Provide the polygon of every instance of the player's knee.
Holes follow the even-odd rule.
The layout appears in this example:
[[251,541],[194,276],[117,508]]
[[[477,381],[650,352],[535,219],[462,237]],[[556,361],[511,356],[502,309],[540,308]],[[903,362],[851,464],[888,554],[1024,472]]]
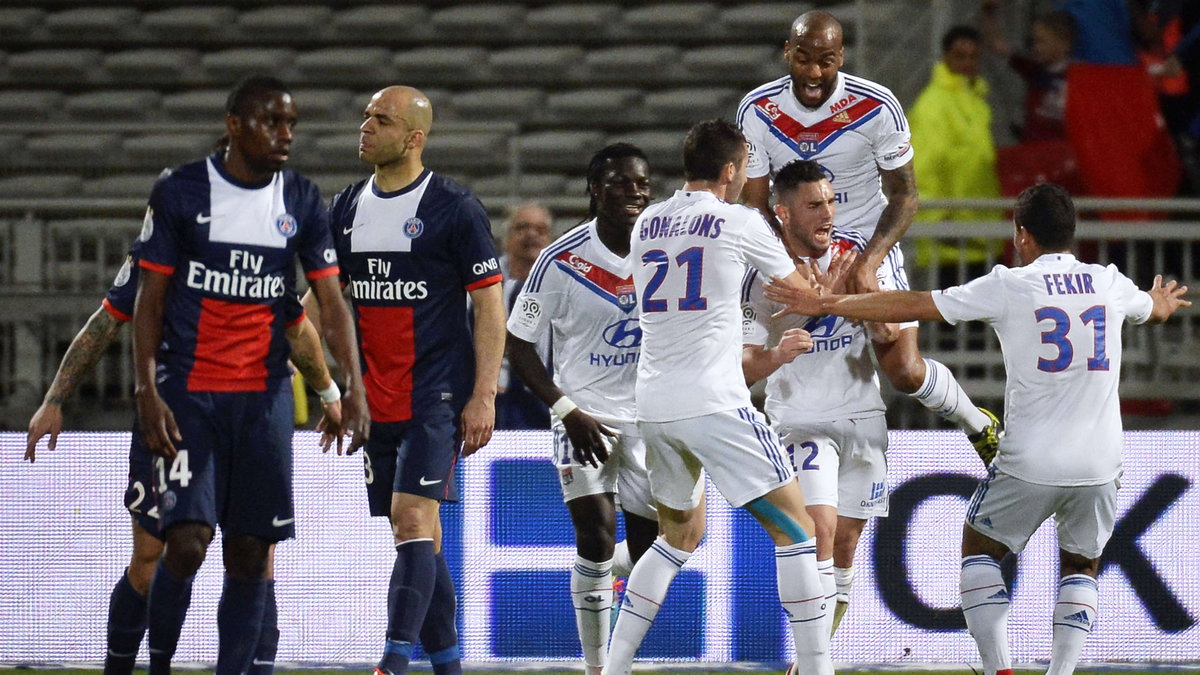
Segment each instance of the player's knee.
[[577,553],[582,558],[595,562],[600,562],[612,559],[615,548],[615,532],[611,532],[606,528],[597,524],[591,527],[577,524],[575,528],[575,533]]
[[163,552],[163,546],[157,539],[151,539],[158,545],[147,545],[136,539],[135,544],[126,574],[131,584],[140,594],[145,595],[148,589],[158,562]]
[[167,544],[163,556],[164,562],[170,571],[178,578],[184,578],[193,575],[204,562],[208,546],[212,539],[213,529],[203,523],[183,523],[172,526],[167,533]]
[[748,503],[746,507],[764,527],[778,545],[784,545],[804,542],[809,540],[815,528],[813,521],[806,513],[790,515],[771,502],[765,497],[760,497]]
[[885,369],[885,373],[891,385],[900,392],[907,394],[915,393],[924,383],[926,366],[921,358],[908,358],[894,361]]
[[247,535],[234,535],[226,538],[223,543],[223,552],[225,571],[230,577],[241,580],[253,580],[265,578],[268,565],[267,565],[270,543],[258,537]]

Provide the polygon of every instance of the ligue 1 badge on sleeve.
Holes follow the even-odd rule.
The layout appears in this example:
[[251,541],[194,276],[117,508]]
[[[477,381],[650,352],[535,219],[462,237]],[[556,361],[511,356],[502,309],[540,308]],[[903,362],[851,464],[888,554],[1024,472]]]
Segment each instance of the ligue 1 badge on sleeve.
[[298,230],[297,220],[291,214],[285,213],[276,220],[276,227],[280,234],[287,238],[293,237]]
[[128,255],[118,272],[113,285],[117,287],[122,287],[131,279],[131,271],[132,259]]
[[148,206],[144,217],[142,229],[139,235],[139,240],[143,242],[149,241],[153,233],[153,209]]
[[405,221],[403,228],[403,232],[408,238],[413,239],[417,238],[423,233],[424,227],[424,223],[420,218],[412,217]]

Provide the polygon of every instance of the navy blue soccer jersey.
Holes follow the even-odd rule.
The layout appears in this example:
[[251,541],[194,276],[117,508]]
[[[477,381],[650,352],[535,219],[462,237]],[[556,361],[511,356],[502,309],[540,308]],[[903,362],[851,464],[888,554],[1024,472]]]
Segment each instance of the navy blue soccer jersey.
[[205,160],[187,164],[159,179],[154,188],[140,238],[140,267],[172,276],[164,310],[163,342],[159,350],[159,368],[170,376],[186,376],[188,391],[266,391],[268,380],[288,376],[289,347],[284,334],[285,326],[300,319],[289,304],[295,302],[295,260],[297,256],[309,281],[338,273],[337,258],[329,236],[328,215],[315,185],[292,170],[277,172],[265,186],[243,185],[225,173],[220,156],[215,154]]
[[410,186],[389,194],[379,191],[372,179],[365,179],[338,193],[330,207],[333,235],[341,267],[341,281],[349,286],[356,314],[367,397],[373,422],[402,422],[413,418],[414,410],[442,400],[463,406],[474,384],[474,348],[467,320],[467,292],[502,282],[486,210],[468,190],[450,180],[426,169]]

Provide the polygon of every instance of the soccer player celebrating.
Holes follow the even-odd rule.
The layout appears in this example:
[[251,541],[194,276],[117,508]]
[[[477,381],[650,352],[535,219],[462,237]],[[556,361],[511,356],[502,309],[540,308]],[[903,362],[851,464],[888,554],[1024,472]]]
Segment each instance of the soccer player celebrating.
[[1121,323],[1160,323],[1191,302],[1182,299],[1188,288],[1156,277],[1149,292],[1142,291],[1114,267],[1080,263],[1070,252],[1074,244],[1075,210],[1069,195],[1061,187],[1041,183],[1020,193],[1014,212],[1014,247],[1023,266],[1011,269],[999,264],[987,275],[960,286],[933,292],[875,293],[818,297],[807,290],[768,285],[767,296],[804,315],[830,314],[869,321],[983,321],[991,325],[1001,342],[1007,376],[1004,407],[1007,432],[987,476],[971,499],[963,532],[960,586],[964,614],[988,675],[1012,675],[1007,640],[1009,595],[1001,576],[1000,560],[1010,552],[1020,553],[1039,526],[1053,515],[1058,534],[1061,579],[1053,615],[1052,649],[1048,674],[1061,675],[1073,672],[1084,642],[1097,618],[1099,560],[1113,529],[1123,441],[1118,392],[1122,349]]
[[[868,242],[849,274],[850,287],[860,292],[874,288],[873,277],[884,290],[909,288],[898,243],[911,224],[918,204],[909,131],[903,109],[888,89],[871,81],[840,72],[844,61],[841,25],[831,14],[812,10],[794,20],[783,50],[790,74],[752,90],[738,106],[737,121],[750,143],[750,159],[743,201],[769,217],[770,176],[795,159],[811,159],[823,166],[839,207],[834,221],[839,230],[858,233]],[[973,405],[948,368],[935,360],[921,358],[917,340],[917,323],[902,325],[897,340],[873,345],[879,364],[892,386],[963,429],[986,464],[995,453],[1000,427],[994,415]]]
[[[789,453],[816,528],[817,566],[830,608],[831,632],[836,629],[849,601],[855,551],[867,518],[888,515],[888,494],[886,452],[888,441],[884,407],[869,349],[870,340],[883,341],[895,338],[895,324],[861,324],[830,316],[772,318],[781,307],[763,298],[762,277],[751,269],[743,282],[743,367],[748,383],[767,378],[766,412]],[[784,166],[775,177],[776,211],[784,244],[794,259],[812,265],[822,274],[834,274],[865,247],[865,240],[855,233],[834,228],[835,195],[819,164],[810,160],[796,160]]]
[[294,536],[291,465],[292,389],[288,381],[288,346],[284,336],[288,298],[294,294],[297,257],[324,311],[327,341],[351,379],[342,418],[362,443],[366,408],[351,319],[337,283],[337,260],[329,236],[327,215],[315,184],[285,168],[298,115],[287,87],[274,78],[254,77],[240,81],[228,98],[225,124],[230,139],[226,149],[160,177],[153,189],[141,239],[139,288],[133,314],[136,397],[142,438],[155,457],[157,508],[166,546],[151,583],[148,600],[150,673],[168,673],[190,597],[192,581],[218,524],[224,529],[223,553],[226,575],[217,618],[220,645],[216,673],[244,673],[250,668],[270,586],[266,578],[271,544]]
[[[458,499],[453,469],[460,455],[468,456],[489,442],[494,427],[496,393],[505,337],[505,315],[499,269],[486,211],[468,190],[423,166],[422,155],[432,123],[432,108],[426,95],[411,87],[393,86],[378,91],[366,105],[360,130],[359,158],[374,166],[374,175],[350,186],[336,196],[330,208],[343,283],[348,284],[356,313],[373,432],[364,456],[370,514],[390,518],[397,555],[389,582],[387,634],[377,673],[404,674],[418,636],[438,675],[458,673],[461,669],[455,619],[455,594],[449,570],[441,552],[440,503]],[[468,327],[467,295],[474,313],[474,328]]]
[[[577,556],[571,574],[570,590],[587,674],[598,675],[604,665],[609,636],[616,526],[614,492],[620,495],[630,555],[635,562],[657,537],[658,524],[645,466],[645,448],[635,423],[634,387],[641,338],[636,300],[627,262],[632,227],[650,199],[649,167],[644,153],[633,145],[619,143],[603,148],[592,157],[587,174],[591,218],[552,243],[539,256],[508,320],[508,354],[513,370],[554,413],[553,459],[575,530]],[[540,338],[552,333],[554,380],[550,378],[535,349]]]
[[799,671],[819,675],[833,672],[825,623],[826,603],[816,569],[813,520],[806,514],[804,497],[777,437],[752,405],[741,367],[740,283],[747,264],[769,277],[783,277],[798,285],[803,282],[792,260],[758,211],[733,203],[745,182],[747,157],[746,140],[737,127],[720,119],[694,125],[684,141],[685,186],[668,199],[645,209],[633,229],[630,252],[643,338],[635,391],[638,428],[645,440],[652,492],[663,533],[633,568],[615,628],[605,674],[628,675],[637,649],[655,617],[671,582],[700,542],[705,529],[701,503],[705,471],[732,506],[746,507],[774,541],[779,598],[791,624]]
[[[105,675],[129,675],[133,671],[138,650],[146,630],[146,597],[155,568],[164,549],[152,492],[154,487],[153,458],[142,441],[138,430],[134,429],[131,440],[129,477],[124,503],[131,516],[133,547],[130,564],[111,592],[107,625],[107,651],[104,668]],[[139,244],[136,240],[99,308],[71,342],[42,404],[31,419],[28,427],[26,459],[32,462],[36,459],[36,447],[42,437],[49,435],[48,448],[54,450],[63,422],[62,405],[75,389],[79,381],[86,377],[116,338],[121,326],[132,319],[139,272],[137,261]],[[285,314],[292,362],[321,393],[325,415],[318,427],[324,431],[323,445],[340,434],[341,404],[337,386],[329,375],[320,341],[312,324],[304,317],[299,300],[292,294]],[[268,675],[272,671],[279,637],[273,579],[273,564],[267,570],[268,586],[262,627],[249,675]]]

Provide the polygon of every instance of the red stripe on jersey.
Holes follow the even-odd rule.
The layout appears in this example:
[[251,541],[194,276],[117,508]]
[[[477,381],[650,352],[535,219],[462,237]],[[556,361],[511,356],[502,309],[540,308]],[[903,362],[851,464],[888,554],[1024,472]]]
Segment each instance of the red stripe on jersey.
[[286,322],[285,326],[289,327],[297,325],[301,323],[306,317],[306,313],[303,309],[301,313],[296,319]]
[[133,317],[126,314],[117,309],[111,304],[107,298],[102,299],[102,307],[112,316],[119,321],[126,322],[131,322]]
[[857,246],[853,241],[846,239],[840,239],[836,238],[831,242],[831,246],[834,250],[835,255],[839,254],[843,254],[847,252],[857,250]]
[[406,421],[412,418],[413,367],[415,363],[415,345],[412,307],[387,307],[358,305],[358,323],[362,354],[367,367],[363,375],[371,419],[377,422],[395,422]]
[[502,275],[498,273],[498,274],[479,280],[470,284],[465,287],[465,290],[470,291],[489,286],[502,282]]
[[152,262],[145,259],[140,259],[139,262],[140,267],[155,272],[169,276],[173,274],[175,268],[168,266]]
[[210,298],[202,298],[194,356],[195,361],[188,378],[188,390],[224,392],[245,391],[265,391],[268,372],[266,363],[271,341],[271,326],[274,316],[270,306],[229,302]]
[[766,96],[754,102],[756,107],[771,119],[771,124],[792,140],[799,141],[822,142],[830,136],[844,127],[857,121],[877,108],[881,107],[884,103],[874,99],[862,97],[837,113],[816,123],[812,127],[807,127],[782,111]]
[[575,275],[582,277],[601,289],[613,295],[614,297],[633,292],[633,283],[632,276],[623,278],[616,275],[606,269],[584,259],[568,249],[554,258],[557,261]]
[[337,265],[330,267],[306,272],[305,276],[309,281],[340,274],[340,270]]

